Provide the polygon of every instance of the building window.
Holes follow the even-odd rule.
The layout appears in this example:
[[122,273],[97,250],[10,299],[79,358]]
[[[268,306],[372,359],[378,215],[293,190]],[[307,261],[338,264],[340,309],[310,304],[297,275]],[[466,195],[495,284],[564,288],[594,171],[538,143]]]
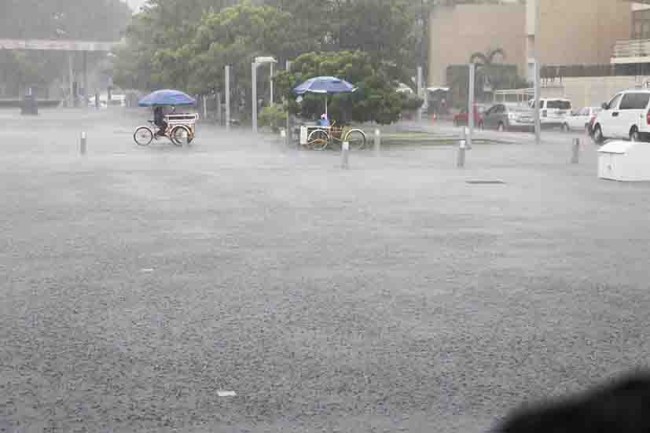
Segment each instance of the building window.
[[650,39],[650,10],[641,10],[633,12],[632,39]]

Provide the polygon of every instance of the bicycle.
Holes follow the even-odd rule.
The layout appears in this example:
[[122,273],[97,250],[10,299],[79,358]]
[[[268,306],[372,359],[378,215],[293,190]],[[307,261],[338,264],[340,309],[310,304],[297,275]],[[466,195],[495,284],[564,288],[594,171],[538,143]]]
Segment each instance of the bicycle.
[[184,144],[190,144],[193,140],[195,136],[195,127],[198,116],[197,114],[177,114],[165,116],[167,127],[163,135],[157,133],[158,128],[153,121],[149,120],[149,125],[141,126],[136,129],[133,136],[136,143],[141,146],[147,146],[154,140],[163,137],[169,138],[172,143],[177,146],[181,146]]
[[358,151],[364,149],[367,143],[367,138],[365,133],[360,129],[349,128],[338,126],[333,122],[331,127],[318,127],[309,133],[307,140],[306,147],[315,150],[324,150],[337,142],[340,146],[344,142],[348,142],[350,150]]

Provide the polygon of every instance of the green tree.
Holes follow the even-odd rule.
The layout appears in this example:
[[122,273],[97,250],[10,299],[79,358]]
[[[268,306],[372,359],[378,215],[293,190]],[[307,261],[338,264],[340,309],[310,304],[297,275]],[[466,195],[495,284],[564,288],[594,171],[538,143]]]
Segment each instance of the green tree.
[[[472,53],[467,61],[476,65],[475,86],[477,98],[480,100],[490,100],[493,90],[523,87],[526,85],[526,81],[519,77],[516,65],[509,65],[501,63],[506,59],[506,53],[502,48],[488,49],[485,53],[481,52]],[[467,65],[450,65],[447,71],[447,82],[449,83],[454,100],[458,102],[466,101],[468,97],[467,91],[468,91],[467,85],[469,78],[469,71]]]
[[200,91],[218,88],[222,80],[223,65],[230,63],[237,68],[235,76],[250,76],[248,63],[256,54],[273,55],[282,63],[306,52],[323,51],[361,50],[370,54],[375,59],[392,64],[400,73],[402,81],[409,81],[417,61],[418,44],[414,27],[417,16],[421,27],[423,20],[423,4],[430,0],[274,0],[243,1],[231,7],[232,0],[150,0],[144,11],[134,21],[128,32],[128,43],[118,54],[118,82],[139,86],[156,87],[165,85],[188,86]]
[[382,60],[405,66],[412,69],[417,56],[417,25],[421,24],[429,0],[323,0],[319,1],[307,0],[266,0],[266,3],[291,13],[294,17],[293,28],[303,37],[307,38],[311,43],[307,51],[340,51],[345,50],[354,51],[358,50],[366,52]]
[[185,47],[194,40],[198,26],[204,16],[221,10],[236,3],[236,0],[149,0],[141,12],[134,16],[126,32],[125,43],[116,50],[115,71],[114,82],[121,87],[148,90],[163,87],[172,87],[185,88],[189,79],[189,67],[190,55]]
[[510,88],[518,85],[522,85],[523,80],[518,77],[517,70],[513,65],[506,65],[502,63],[506,58],[506,53],[502,48],[488,49],[485,53],[477,52],[472,54],[469,59],[469,63],[473,63],[477,65],[476,74],[476,87],[480,94],[485,93],[489,93],[496,89]]
[[290,112],[306,118],[317,118],[324,110],[325,98],[321,95],[307,95],[299,102],[292,92],[293,88],[309,78],[324,75],[335,76],[346,80],[358,87],[354,93],[337,95],[329,97],[329,111],[332,117],[340,122],[367,122],[372,121],[382,124],[387,124],[397,121],[407,102],[407,97],[396,92],[399,74],[395,66],[374,58],[368,53],[357,51],[307,53],[297,58],[290,72],[283,72],[276,78],[281,92],[289,102],[288,107]]
[[187,55],[191,57],[190,63],[192,88],[198,92],[205,92],[210,90],[223,88],[223,74],[224,66],[231,65],[236,76],[249,76],[250,66],[256,56],[273,56],[281,61],[292,57],[301,52],[305,45],[301,39],[296,37],[292,28],[293,18],[291,14],[270,6],[254,6],[249,3],[244,3],[233,7],[227,8],[220,12],[207,14],[201,22],[192,43],[182,48],[180,55]]
[[342,0],[337,3],[332,23],[336,49],[349,50],[359,50],[369,53],[375,57],[382,60],[405,66],[415,64],[415,41],[413,37],[413,23],[415,18],[407,0]]

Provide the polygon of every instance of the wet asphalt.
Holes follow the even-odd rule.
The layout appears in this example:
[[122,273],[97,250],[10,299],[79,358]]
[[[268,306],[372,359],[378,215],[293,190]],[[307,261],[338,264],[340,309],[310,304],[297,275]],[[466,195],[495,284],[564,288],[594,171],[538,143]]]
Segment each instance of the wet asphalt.
[[[510,134],[510,144],[475,145],[463,170],[455,168],[457,150],[448,146],[407,146],[350,155],[350,170],[342,170],[338,153],[297,151],[274,139],[202,125],[194,145],[180,149],[162,141],[145,148],[135,146],[130,134],[144,113],[44,111],[35,120],[0,111],[0,415],[0,431],[13,432],[415,432],[482,432],[519,404],[583,389],[636,367],[647,367],[650,350],[650,293],[648,287],[650,184],[621,184],[596,178],[596,148],[585,140],[579,165],[570,164],[570,137],[550,132],[541,146],[532,145],[529,136]],[[81,130],[88,133],[88,156],[77,154]]]

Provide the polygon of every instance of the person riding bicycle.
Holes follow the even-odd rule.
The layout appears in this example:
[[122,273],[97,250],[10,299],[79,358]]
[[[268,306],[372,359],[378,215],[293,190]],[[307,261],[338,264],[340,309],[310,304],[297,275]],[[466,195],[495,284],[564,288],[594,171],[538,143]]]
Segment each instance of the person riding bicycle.
[[168,125],[165,121],[164,111],[162,106],[156,106],[153,111],[154,111],[154,124],[160,128],[155,135],[158,136],[165,136]]
[[325,113],[321,115],[319,122],[319,126],[324,127],[330,127],[331,125],[331,124],[328,117],[326,113]]

